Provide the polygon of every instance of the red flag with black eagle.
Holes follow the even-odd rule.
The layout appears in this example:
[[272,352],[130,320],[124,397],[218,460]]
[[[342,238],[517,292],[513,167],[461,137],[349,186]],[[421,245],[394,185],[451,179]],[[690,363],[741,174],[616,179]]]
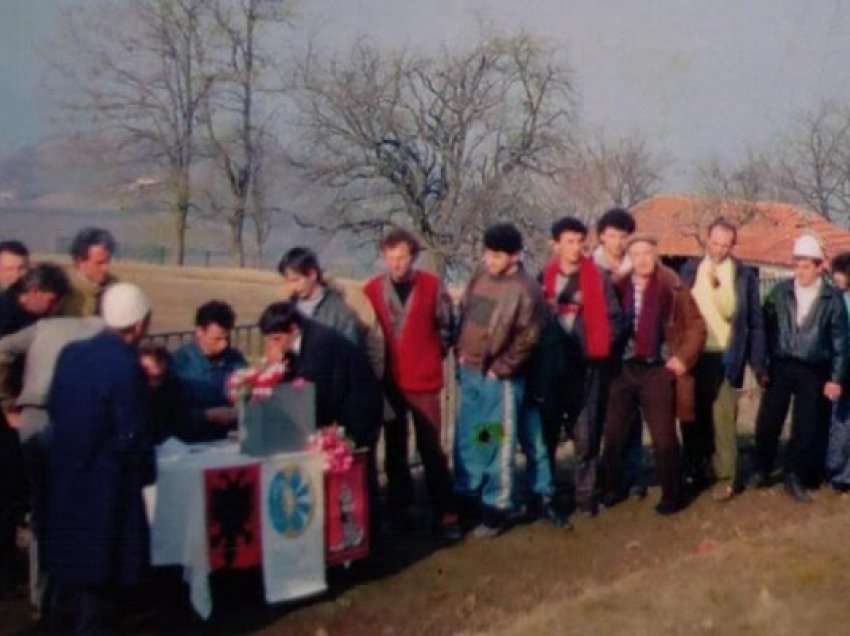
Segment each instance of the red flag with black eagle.
[[221,569],[243,569],[261,566],[262,541],[260,514],[260,463],[232,467],[208,469],[204,471],[206,520],[209,552],[210,571]]

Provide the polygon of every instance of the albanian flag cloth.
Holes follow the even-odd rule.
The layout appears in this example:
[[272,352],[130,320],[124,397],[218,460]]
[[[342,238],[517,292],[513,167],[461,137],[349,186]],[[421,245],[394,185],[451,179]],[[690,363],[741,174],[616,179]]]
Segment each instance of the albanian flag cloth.
[[262,463],[261,480],[262,490],[263,575],[267,602],[272,603],[296,599],[321,592],[326,589],[325,573],[323,455],[317,452],[302,452],[270,457]]
[[257,567],[261,564],[262,540],[260,517],[260,464],[208,469],[204,471],[206,510],[210,571],[221,569],[240,569]]
[[325,471],[326,517],[325,521],[326,541],[326,562],[329,566],[344,563],[367,557],[369,553],[369,512],[366,452],[353,453],[353,462],[343,471]]

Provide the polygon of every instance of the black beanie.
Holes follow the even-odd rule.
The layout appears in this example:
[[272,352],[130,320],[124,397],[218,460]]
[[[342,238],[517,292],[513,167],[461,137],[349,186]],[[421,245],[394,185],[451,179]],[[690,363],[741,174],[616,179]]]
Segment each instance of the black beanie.
[[521,251],[523,247],[523,241],[522,236],[518,229],[511,223],[499,223],[491,226],[484,232],[484,247],[489,250],[503,252],[509,254],[515,254]]

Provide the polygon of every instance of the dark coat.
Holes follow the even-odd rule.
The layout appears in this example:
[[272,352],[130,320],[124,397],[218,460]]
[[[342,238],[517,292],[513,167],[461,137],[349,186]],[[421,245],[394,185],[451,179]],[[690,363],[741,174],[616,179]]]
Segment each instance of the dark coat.
[[841,383],[845,380],[848,358],[848,322],[847,311],[841,293],[826,281],[822,281],[821,291],[804,322],[799,328],[796,323],[796,303],[793,278],[777,283],[764,302],[764,313],[767,347],[771,362],[778,359],[792,359],[828,368],[831,381]]
[[147,388],[135,349],[110,332],[103,332],[93,338],[68,345],[59,357],[48,400],[48,407],[51,423],[47,436],[48,451],[47,500],[48,513],[46,562],[49,573],[65,584],[93,586],[135,584],[149,561],[149,531],[141,489],[155,479],[155,465],[147,400]]
[[[169,368],[162,383],[154,388],[149,387],[148,391],[154,444],[159,444],[171,437],[177,437],[183,439],[184,433],[182,427],[188,422],[190,417],[183,400],[180,383]],[[192,443],[191,430],[184,441]]]
[[6,290],[0,293],[0,337],[14,333],[34,323],[36,318],[22,309],[10,290]]
[[[0,293],[0,338],[19,331],[29,326],[35,322],[36,318],[23,310],[11,292],[8,289]],[[2,391],[3,396],[16,396],[21,392],[24,366],[24,356],[19,356],[0,379],[3,384]]]
[[[4,417],[0,413],[0,535],[7,532],[22,521],[27,508],[28,492],[18,433],[9,427]],[[0,293],[0,337],[14,333],[32,324],[36,319],[23,311],[8,289]],[[16,395],[21,392],[24,358],[20,356],[10,367],[6,376],[0,379],[4,383],[2,395]],[[14,537],[14,530],[10,536]]]
[[[725,376],[732,386],[738,388],[742,388],[746,364],[750,365],[754,372],[759,373],[766,371],[766,350],[764,322],[760,304],[758,280],[753,269],[733,258],[735,295],[735,311],[732,321],[731,337],[728,349],[724,354]],[[685,264],[680,273],[683,283],[690,288],[694,286],[700,260],[692,259]]]
[[14,537],[14,527],[22,523],[28,508],[29,495],[24,460],[17,432],[8,425],[4,418],[0,414],[0,550],[2,550],[2,540],[8,535],[3,533],[11,531],[11,536]]
[[344,427],[358,447],[372,446],[376,443],[382,418],[382,397],[380,385],[374,375],[364,352],[339,333],[312,320],[306,318],[302,324],[300,352],[294,360],[293,372],[296,377],[301,377],[315,384],[317,427],[327,426],[335,422]]
[[[539,340],[529,359],[525,393],[527,401],[541,403],[554,397],[556,402],[562,397],[564,384],[577,379],[589,364],[595,364],[585,356],[586,349],[584,319],[582,315],[577,318],[573,332],[569,334],[564,330],[552,308],[544,303],[543,313],[545,317]],[[608,274],[600,269],[603,283],[612,349],[621,339],[627,328],[619,298]]]
[[340,333],[354,344],[361,347],[365,347],[366,330],[351,307],[347,304],[343,295],[339,290],[331,286],[326,286],[324,295],[316,307],[312,316],[313,320]]

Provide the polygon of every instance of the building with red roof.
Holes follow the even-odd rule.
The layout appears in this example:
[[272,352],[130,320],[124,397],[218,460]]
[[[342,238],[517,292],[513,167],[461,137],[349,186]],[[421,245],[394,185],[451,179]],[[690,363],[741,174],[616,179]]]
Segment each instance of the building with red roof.
[[688,257],[701,256],[706,227],[716,217],[723,216],[739,227],[735,256],[746,263],[762,268],[788,269],[792,266],[792,250],[794,241],[801,233],[810,232],[820,239],[828,259],[843,251],[850,251],[850,231],[832,223],[816,213],[791,204],[767,201],[749,202],[682,194],[664,194],[651,197],[634,206],[631,210],[635,217],[639,231],[651,233],[659,239],[659,252],[664,256],[675,260]]

